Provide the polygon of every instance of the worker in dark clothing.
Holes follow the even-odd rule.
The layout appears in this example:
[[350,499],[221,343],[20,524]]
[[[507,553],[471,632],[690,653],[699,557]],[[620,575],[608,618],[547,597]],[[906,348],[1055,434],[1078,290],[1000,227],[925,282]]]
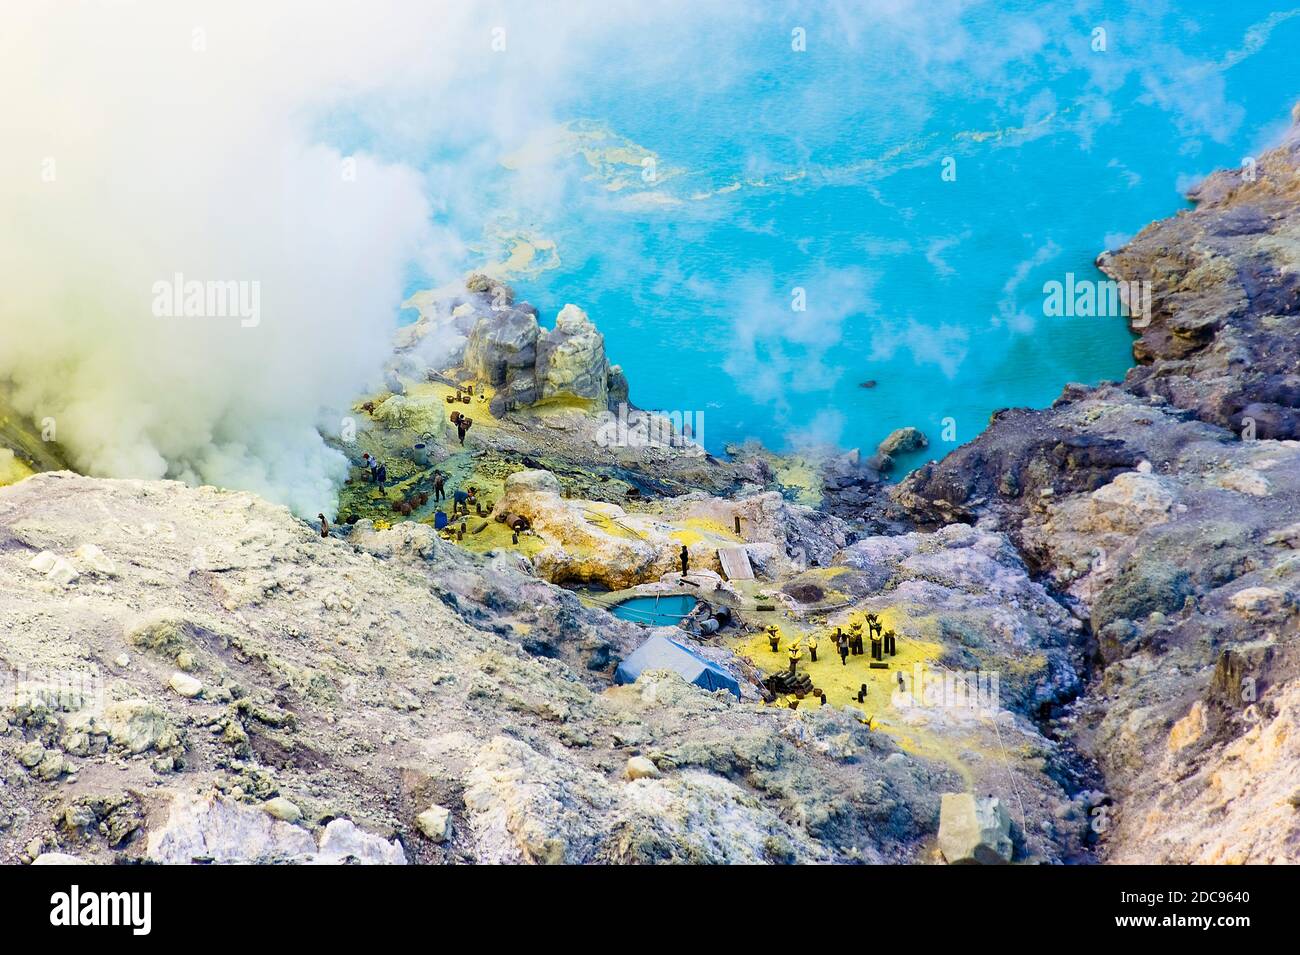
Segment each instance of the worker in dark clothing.
[[766,629],[771,650],[774,653],[778,652],[779,648],[780,634],[779,629],[774,625],[769,625]]
[[440,471],[435,471],[433,479],[434,485],[434,502],[445,501],[445,475]]
[[464,513],[467,517],[470,506],[476,504],[476,489],[471,486],[466,491],[457,490],[453,496],[453,518],[460,513]]
[[837,627],[837,643],[838,651],[842,661],[842,665],[847,665],[847,658],[850,649],[848,636],[839,631]]
[[472,425],[472,419],[462,415],[457,419],[456,424],[460,445],[464,447],[465,436],[467,432]]
[[681,573],[683,577],[687,575],[689,564],[689,557],[687,545],[682,545],[680,553],[680,559]]
[[328,538],[329,534],[329,523],[322,512],[318,516],[320,523],[320,534],[322,538]]
[[386,481],[387,474],[386,465],[380,463],[377,468],[375,474],[375,480],[380,489],[382,490]]

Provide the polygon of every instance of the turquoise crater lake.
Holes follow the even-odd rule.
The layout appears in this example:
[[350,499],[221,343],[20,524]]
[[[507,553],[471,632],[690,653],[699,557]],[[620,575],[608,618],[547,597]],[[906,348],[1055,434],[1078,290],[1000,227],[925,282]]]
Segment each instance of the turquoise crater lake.
[[[1151,221],[1186,207],[1181,192],[1202,175],[1259,153],[1281,129],[1296,89],[1271,78],[1290,74],[1300,31],[1300,11],[1268,14],[1249,4],[1041,4],[951,3],[886,6],[892,14],[764,13],[707,35],[649,24],[600,56],[551,121],[519,136],[517,147],[484,174],[474,209],[449,212],[462,224],[478,213],[484,237],[465,256],[466,269],[491,260],[549,324],[566,301],[586,309],[603,332],[611,360],[623,366],[638,406],[703,414],[709,449],[754,437],[777,449],[824,443],[869,451],[894,428],[916,425],[930,437],[930,448],[899,463],[910,467],[976,436],[998,407],[1048,405],[1066,383],[1121,378],[1131,363],[1131,336],[1121,316],[1048,316],[1044,310],[1044,283],[1102,279],[1092,261]],[[431,284],[416,274],[410,289]]]

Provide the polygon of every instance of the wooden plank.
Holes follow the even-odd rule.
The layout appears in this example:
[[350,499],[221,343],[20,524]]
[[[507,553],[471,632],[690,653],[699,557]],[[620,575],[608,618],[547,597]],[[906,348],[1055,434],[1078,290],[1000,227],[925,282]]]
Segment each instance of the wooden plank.
[[723,570],[729,580],[753,580],[754,576],[746,548],[742,546],[719,548],[718,553]]

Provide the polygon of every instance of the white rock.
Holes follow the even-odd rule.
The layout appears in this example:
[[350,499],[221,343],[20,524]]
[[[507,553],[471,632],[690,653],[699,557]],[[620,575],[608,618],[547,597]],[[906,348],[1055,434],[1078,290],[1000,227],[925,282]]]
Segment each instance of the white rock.
[[179,695],[186,698],[193,698],[198,696],[202,690],[202,685],[199,680],[187,674],[177,671],[170,678],[168,686]]
[[53,567],[58,558],[55,554],[47,550],[39,553],[30,561],[29,568],[43,574],[47,574]]
[[400,844],[395,841],[389,842],[376,835],[365,832],[347,819],[335,819],[327,825],[321,837],[318,855],[313,861],[319,864],[342,864],[352,860],[360,864],[379,865],[405,865],[407,861]]
[[243,864],[309,861],[316,851],[316,845],[307,830],[274,819],[256,807],[246,806],[225,797],[178,794],[173,799],[166,822],[150,831],[147,854],[152,861],[169,864],[188,864],[196,859],[210,859],[216,863]]
[[117,571],[114,562],[96,545],[91,543],[83,543],[74,551],[74,556],[86,567],[104,576],[117,576]]
[[76,856],[70,854],[58,852],[43,852],[33,860],[32,865],[87,865],[88,863]]
[[626,770],[628,780],[634,780],[642,778],[652,778],[660,776],[661,772],[654,762],[645,756],[634,756],[627,759]]
[[449,838],[451,830],[451,813],[446,807],[434,805],[416,817],[416,824],[419,829],[426,837],[435,842],[440,843],[445,841]]
[[75,566],[65,558],[57,557],[47,573],[47,578],[63,586],[68,586],[77,580],[79,574]]
[[130,664],[130,656],[126,653],[121,653],[114,658],[114,664],[120,668],[127,668]]

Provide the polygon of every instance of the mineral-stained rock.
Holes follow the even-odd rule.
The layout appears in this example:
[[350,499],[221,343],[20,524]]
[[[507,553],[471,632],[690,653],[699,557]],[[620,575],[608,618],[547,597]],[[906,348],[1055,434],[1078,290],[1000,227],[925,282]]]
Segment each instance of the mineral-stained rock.
[[928,447],[928,440],[922,431],[914,427],[904,427],[891,432],[878,446],[876,453],[890,457],[895,457],[899,454],[922,449]]
[[[644,639],[644,632],[525,571],[517,553],[484,558],[406,523],[382,532],[358,522],[354,540],[321,541],[312,528],[251,495],[161,481],[96,480],[65,473],[37,475],[0,491],[0,537],[22,535],[29,548],[0,547],[0,569],[11,583],[0,606],[4,662],[39,660],[72,673],[100,660],[105,684],[82,708],[57,709],[33,700],[4,708],[11,732],[0,735],[0,761],[30,742],[75,757],[79,781],[139,795],[139,804],[102,812],[73,798],[52,823],[51,787],[24,773],[10,792],[23,812],[0,817],[11,862],[54,827],[90,862],[132,859],[250,861],[400,861],[392,833],[418,830],[404,806],[465,808],[454,856],[475,861],[917,861],[933,840],[939,792],[959,786],[959,775],[941,759],[899,754],[891,735],[833,707],[778,710],[704,692],[671,672],[648,673],[634,686],[610,687],[609,669]],[[776,594],[803,560],[825,591],[861,603],[897,573],[909,608],[968,601],[978,615],[1003,601],[988,650],[1069,639],[1068,612],[1037,619],[1046,606],[1009,562],[1002,536],[958,528],[904,543],[887,565],[846,569],[834,559],[853,539],[848,523],[763,492],[728,501],[693,492],[617,518],[665,547],[662,565],[674,570],[683,527],[695,568],[724,540],[735,543],[734,516],[774,574]],[[1014,781],[1024,797],[1032,857],[1057,861],[1077,854],[1080,840],[1067,826],[1043,828],[1067,798],[1042,765],[1052,746],[1019,717],[996,724],[1009,760],[965,763],[981,790]],[[86,538],[85,515],[101,504],[125,525],[167,527],[168,532],[113,539],[120,577],[92,605],[56,598],[45,579],[24,569],[33,552]],[[263,806],[281,793],[310,794],[313,816],[334,817],[328,837],[274,818]],[[149,606],[169,607],[175,626],[153,630],[125,668],[108,663],[133,647],[126,634]],[[212,702],[190,704],[166,690],[166,677],[190,657]],[[1008,703],[1029,686],[1061,682],[1034,653],[1021,684],[1006,680]],[[992,753],[999,745],[984,720],[944,742]],[[171,808],[156,801],[161,772],[173,787],[208,785],[228,796],[182,794]],[[520,492],[583,507],[559,495],[553,475],[520,477]],[[621,779],[632,746],[662,769],[661,778]],[[733,654],[717,642],[696,649],[750,683]],[[610,510],[588,516],[602,533],[620,533]],[[423,861],[443,856],[417,833],[413,847]],[[992,570],[993,599],[977,592],[981,570]],[[191,569],[195,540],[204,541],[202,568]],[[346,617],[329,595],[347,596],[354,608]],[[411,803],[397,801],[396,786],[409,787]],[[943,613],[960,621],[967,612],[945,605]],[[151,759],[122,758],[134,748]]]
[[[977,439],[903,480],[892,496],[905,511],[928,524],[959,519],[1004,531],[1040,572],[1090,619],[1105,665],[1095,690],[1078,701],[1066,730],[1096,759],[1119,810],[1101,838],[1104,856],[1130,862],[1296,860],[1294,828],[1258,824],[1273,815],[1286,790],[1238,779],[1239,741],[1262,728],[1300,676],[1291,647],[1297,633],[1300,563],[1288,559],[1300,500],[1300,395],[1300,341],[1292,320],[1300,309],[1295,220],[1300,199],[1300,126],[1293,126],[1279,146],[1259,158],[1256,177],[1233,170],[1213,174],[1191,193],[1197,209],[1151,225],[1123,248],[1100,258],[1098,265],[1115,280],[1150,284],[1151,307],[1132,317],[1137,363],[1121,383],[1068,387],[1050,409],[1000,411]],[[1270,772],[1284,777],[1296,770],[1280,746],[1270,758]],[[1172,815],[1180,822],[1161,831],[1155,821]],[[1233,660],[1230,679],[1215,661]],[[1234,820],[1218,815],[1230,803]]]
[[15,754],[20,764],[29,769],[33,769],[40,764],[46,755],[46,751],[39,741],[32,741],[20,747]]
[[190,648],[202,630],[202,626],[183,611],[175,608],[162,607],[153,610],[128,622],[124,629],[124,635],[127,641],[137,648],[153,652],[165,658],[173,659],[181,652]]
[[539,399],[568,395],[592,400],[599,408],[608,405],[610,368],[605,352],[603,337],[584,311],[572,304],[566,304],[558,315],[554,329],[541,333],[537,345],[536,379]]
[[610,837],[610,861],[634,863],[746,864],[818,862],[819,848],[798,828],[763,810],[762,802],[731,781],[692,769],[668,779],[644,779],[627,784],[624,796],[630,810]]
[[[561,496],[559,481],[548,471],[531,470],[512,473],[506,479],[502,498],[496,503],[494,513],[526,516],[533,531],[548,545],[533,559],[536,573],[556,583],[573,580],[601,583],[615,590],[655,580],[677,568],[681,543],[667,533],[659,522],[629,514],[614,503],[569,501]],[[716,548],[703,541],[690,544],[692,565],[703,569],[720,570]]]
[[620,369],[609,364],[604,347],[604,339],[583,310],[568,304],[559,313],[553,330],[540,329],[535,310],[503,305],[484,310],[469,333],[461,363],[467,372],[496,389],[491,406],[492,413],[499,416],[514,407],[527,406],[546,399],[567,397],[591,400],[596,408],[604,408],[612,402],[627,401],[627,383]]
[[487,314],[480,318],[471,331],[467,341],[463,363],[467,371],[488,384],[499,388],[521,374],[532,379],[537,357],[537,345],[540,329],[535,316],[514,308]]
[[657,777],[661,775],[660,771],[653,761],[643,756],[635,756],[628,759],[625,771],[626,776],[630,780],[651,777]]
[[416,824],[421,833],[435,843],[445,842],[451,835],[451,813],[447,808],[435,805],[419,814],[416,818]]
[[948,864],[996,864],[1009,862],[1012,858],[1013,846],[1010,836],[1011,818],[1005,807],[997,797],[979,798],[970,793],[946,793],[942,796],[938,842],[940,850]]
[[108,704],[104,710],[103,721],[111,741],[124,747],[133,754],[140,754],[152,749],[163,749],[175,742],[175,735],[168,722],[166,714],[158,705],[144,699],[137,698]]
[[297,823],[302,817],[302,812],[296,804],[284,797],[275,797],[264,804],[265,811],[275,818],[288,823]]
[[546,757],[520,741],[498,736],[480,751],[465,778],[465,800],[482,861],[557,864],[591,861],[607,831],[606,812],[615,802],[614,791],[601,778],[568,763]]

